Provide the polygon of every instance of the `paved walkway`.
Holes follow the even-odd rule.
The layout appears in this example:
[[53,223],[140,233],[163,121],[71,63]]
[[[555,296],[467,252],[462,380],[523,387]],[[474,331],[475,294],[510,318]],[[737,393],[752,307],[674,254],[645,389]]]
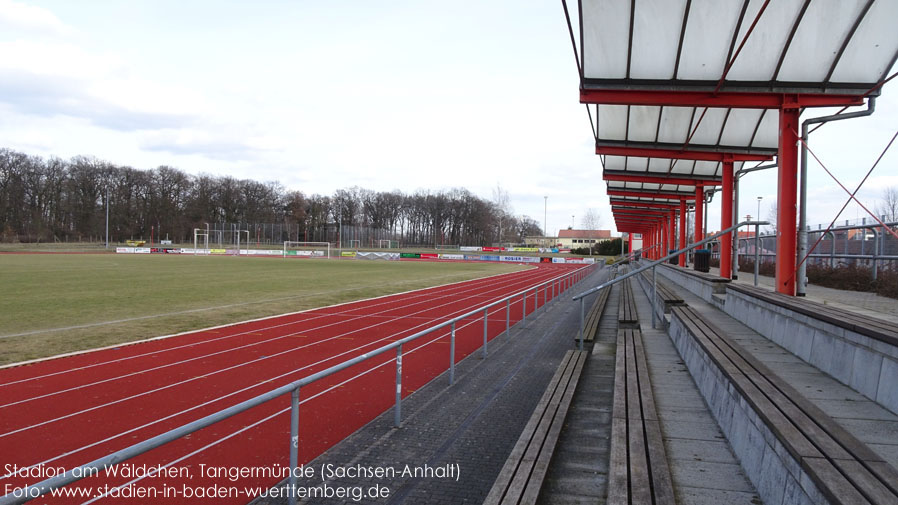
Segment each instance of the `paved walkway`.
[[633,278],[633,287],[656,406],[670,466],[678,505],[759,505],[761,501],[732,451],[728,442],[718,426],[682,359],[665,331],[651,328],[651,303]]
[[[402,504],[480,504],[484,500],[566,351],[574,347],[573,338],[579,328],[579,303],[570,302],[571,295],[598,283],[608,275],[606,269],[601,269],[544,309],[535,317],[529,316],[526,328],[514,327],[508,342],[503,335],[490,342],[488,359],[482,360],[478,351],[456,366],[456,384],[450,387],[445,373],[403,400],[403,420],[401,429],[392,428],[393,410],[388,411],[308,464],[319,472],[322,465],[330,464],[338,468],[393,468],[400,472],[405,466],[435,468],[457,464],[458,478],[420,477],[379,478],[375,477],[334,478],[322,484],[320,478],[299,480],[299,486],[365,488],[380,485],[389,489],[389,497],[379,499],[362,498],[361,503]],[[351,498],[302,499],[300,503],[353,504],[360,502]],[[284,499],[257,500],[254,505],[284,504]]]
[[[583,503],[600,504],[606,501],[610,448],[611,417],[613,398],[618,306],[620,295],[620,286],[614,286],[605,307],[593,349],[581,376],[556,447],[539,499],[540,504],[552,505],[579,504]],[[586,308],[591,307],[596,295],[586,299]]]
[[[898,323],[898,299],[880,296],[874,293],[842,290],[808,284],[806,295],[807,299],[840,308]],[[754,285],[754,273],[739,272],[737,283]],[[775,282],[775,278],[761,275],[759,279],[759,285],[773,289]],[[719,275],[719,269],[711,267],[709,274]]]

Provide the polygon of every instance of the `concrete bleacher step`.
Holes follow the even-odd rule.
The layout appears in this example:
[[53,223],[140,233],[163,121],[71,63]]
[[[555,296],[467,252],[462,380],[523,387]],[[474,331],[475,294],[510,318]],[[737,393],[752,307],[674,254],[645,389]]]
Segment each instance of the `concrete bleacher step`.
[[680,288],[689,307],[676,313],[671,333],[681,354],[685,353],[692,374],[702,378],[701,388],[746,469],[765,501],[795,503],[898,503],[897,475],[894,468],[898,460],[898,417],[824,373],[697,297]]
[[661,329],[652,329],[650,323],[651,305],[647,296],[640,292],[635,298],[641,322],[643,344],[655,401],[655,406],[665,448],[677,503],[681,505],[727,504],[742,505],[756,505],[761,503],[758,493],[745,474],[689,372],[666,333]]

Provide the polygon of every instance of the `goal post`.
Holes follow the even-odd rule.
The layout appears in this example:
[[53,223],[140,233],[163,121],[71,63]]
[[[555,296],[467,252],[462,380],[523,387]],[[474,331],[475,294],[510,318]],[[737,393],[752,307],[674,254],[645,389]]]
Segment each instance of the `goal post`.
[[329,258],[331,254],[331,244],[327,242],[286,241],[283,244],[283,258],[294,257],[319,258]]
[[201,237],[203,241],[203,254],[205,255],[209,253],[209,232],[207,228],[194,228],[194,255],[197,255],[199,250],[199,243]]
[[349,249],[353,249],[357,250],[361,248],[361,240],[357,239],[351,239],[350,242]]
[[399,242],[395,240],[384,239],[380,239],[378,242],[378,248],[385,249],[399,249]]

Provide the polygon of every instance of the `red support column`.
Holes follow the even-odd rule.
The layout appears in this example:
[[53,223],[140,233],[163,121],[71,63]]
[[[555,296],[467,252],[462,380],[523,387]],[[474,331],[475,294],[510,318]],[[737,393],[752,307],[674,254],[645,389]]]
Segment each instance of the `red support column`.
[[[721,164],[723,173],[722,178],[721,203],[721,231],[732,226],[733,222],[733,201],[734,187],[733,183],[734,175],[733,161],[725,161]],[[732,277],[732,248],[733,234],[727,234],[720,237],[720,277],[728,279]]]
[[796,217],[798,165],[798,138],[800,109],[796,108],[780,109],[779,119],[780,133],[777,159],[778,164],[777,211],[776,270],[776,291],[794,297],[796,288],[795,278],[797,230]]
[[[686,216],[687,212],[686,207],[686,201],[682,199],[680,200],[679,217],[679,249],[684,249],[686,246]],[[678,259],[680,268],[686,266],[686,254],[681,254]]]
[[695,191],[695,208],[694,231],[694,243],[698,242],[704,238],[703,233],[703,221],[704,201],[703,186],[697,183]]
[[633,232],[628,232],[628,256],[632,258],[633,252]]

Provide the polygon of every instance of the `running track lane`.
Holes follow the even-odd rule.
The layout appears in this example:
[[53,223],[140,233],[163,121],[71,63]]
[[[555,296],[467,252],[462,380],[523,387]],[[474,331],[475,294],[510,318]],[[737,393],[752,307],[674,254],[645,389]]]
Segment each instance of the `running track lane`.
[[[9,474],[7,465],[37,469],[75,466],[97,458],[384,345],[482,305],[550,279],[559,279],[559,287],[570,286],[560,278],[575,271],[571,265],[541,264],[534,269],[249,322],[152,341],[0,370],[0,492],[43,479]],[[269,486],[281,479],[248,478],[235,481],[201,477],[199,464],[232,467],[273,467],[286,464],[289,427],[289,399],[285,396],[129,461],[130,465],[172,464],[172,468],[188,468],[193,480],[156,477],[135,481],[132,485],[157,491],[156,503],[183,503],[181,495],[161,497],[167,486],[246,486]],[[395,353],[386,353],[304,388],[301,393],[300,460],[307,462],[394,405]],[[420,338],[403,349],[403,397],[408,395],[448,368],[449,329]],[[479,348],[482,342],[482,314],[457,324],[456,362]],[[503,305],[490,310],[487,336],[494,338],[505,330],[505,310]],[[69,487],[124,486],[133,479],[101,475]],[[190,500],[190,503],[246,503],[250,498],[239,494],[228,499]],[[511,313],[512,323],[521,319],[521,300],[516,298]],[[90,503],[88,499],[48,499],[52,503]],[[539,291],[540,307],[553,292]],[[533,294],[527,300],[527,313],[533,312]],[[135,502],[107,497],[102,502]]]

